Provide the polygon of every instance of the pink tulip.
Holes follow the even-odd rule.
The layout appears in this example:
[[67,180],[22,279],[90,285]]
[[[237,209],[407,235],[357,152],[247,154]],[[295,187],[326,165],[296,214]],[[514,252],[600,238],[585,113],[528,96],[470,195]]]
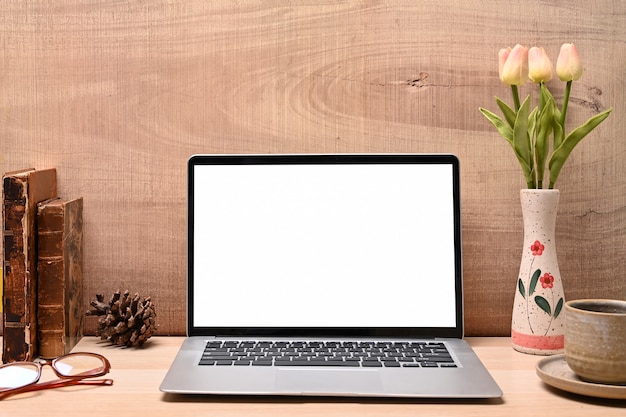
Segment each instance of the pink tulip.
[[505,64],[511,51],[511,50],[512,49],[509,47],[501,49],[498,53],[499,63],[499,75],[502,81],[504,81],[502,76],[504,67]]
[[545,51],[543,48],[535,47],[531,47],[528,53],[529,78],[533,81],[537,83],[550,81],[553,76],[553,69],[552,64]]
[[514,85],[518,86],[522,85],[526,82],[528,75],[528,48],[522,46],[518,44],[513,49],[509,48],[499,50],[499,75],[502,82],[508,85]]
[[558,76],[560,80],[565,82],[573,80],[577,80],[582,76],[583,68],[577,49],[573,43],[564,43],[561,47],[557,61],[556,70]]

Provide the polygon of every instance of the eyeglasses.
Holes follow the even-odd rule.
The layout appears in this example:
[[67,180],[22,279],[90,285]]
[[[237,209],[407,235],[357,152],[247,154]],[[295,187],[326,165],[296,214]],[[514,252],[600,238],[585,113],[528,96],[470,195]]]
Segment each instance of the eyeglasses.
[[[113,379],[86,379],[102,376],[108,373],[111,367],[109,361],[103,356],[93,353],[76,352],[59,357],[51,361],[43,360],[36,362],[15,362],[0,366],[0,400],[16,394],[55,388],[77,385],[113,385]],[[50,365],[55,373],[61,379],[38,383],[41,376],[42,367],[46,365]]]

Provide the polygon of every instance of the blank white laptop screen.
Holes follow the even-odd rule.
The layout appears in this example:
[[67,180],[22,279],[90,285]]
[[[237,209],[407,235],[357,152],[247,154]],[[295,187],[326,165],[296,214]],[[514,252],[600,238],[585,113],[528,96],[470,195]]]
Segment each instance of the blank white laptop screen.
[[348,327],[352,328],[429,327],[458,327],[455,305],[455,232],[452,164],[358,164],[198,165],[193,168],[193,275],[192,326],[217,328],[252,327],[292,327],[305,328]]

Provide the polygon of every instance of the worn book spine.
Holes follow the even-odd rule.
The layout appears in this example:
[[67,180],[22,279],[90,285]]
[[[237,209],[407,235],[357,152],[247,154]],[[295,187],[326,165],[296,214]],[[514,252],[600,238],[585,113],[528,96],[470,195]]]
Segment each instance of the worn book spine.
[[39,282],[38,301],[39,353],[42,358],[54,358],[68,353],[78,342],[82,336],[84,310],[83,303],[83,199],[80,198],[68,201],[57,199],[47,200],[38,205],[37,219],[38,237],[38,278]]
[[3,237],[4,246],[3,261],[3,350],[2,355],[3,363],[34,359],[37,355],[37,295],[36,204],[57,195],[56,169],[51,169],[39,171],[32,169],[7,173],[3,177]]

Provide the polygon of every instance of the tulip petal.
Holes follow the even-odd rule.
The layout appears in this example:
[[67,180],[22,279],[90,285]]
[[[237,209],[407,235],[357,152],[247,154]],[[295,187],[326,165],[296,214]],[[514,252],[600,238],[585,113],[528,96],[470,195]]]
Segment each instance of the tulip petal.
[[508,85],[514,85],[518,86],[522,85],[527,81],[528,73],[528,48],[518,44],[508,54],[502,65],[502,69],[500,73],[500,77],[502,82]]
[[566,81],[577,80],[582,76],[583,70],[582,63],[575,44],[571,43],[566,43],[562,45],[557,61],[556,71],[560,80],[566,82]]
[[503,74],[502,76],[503,72],[504,65],[511,51],[510,47],[506,48],[504,48],[500,50],[498,54],[499,62],[499,74],[500,78],[504,83]]
[[552,64],[544,49],[537,47],[531,47],[528,54],[529,78],[534,82],[538,83],[543,82],[547,82],[551,80],[553,75]]

